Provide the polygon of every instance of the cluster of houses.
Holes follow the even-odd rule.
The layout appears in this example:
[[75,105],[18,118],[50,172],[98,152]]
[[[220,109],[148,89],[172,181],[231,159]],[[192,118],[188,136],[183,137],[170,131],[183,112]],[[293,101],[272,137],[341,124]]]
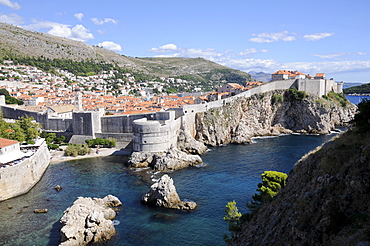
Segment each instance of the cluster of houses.
[[[195,104],[218,100],[238,94],[254,86],[258,86],[261,82],[248,82],[245,87],[236,83],[228,83],[219,88],[215,92],[207,93],[196,92],[185,95],[166,95],[156,96],[147,92],[154,89],[161,90],[165,83],[178,83],[182,84],[187,83],[187,81],[171,78],[161,78],[163,83],[155,82],[135,82],[135,77],[128,73],[122,74],[123,79],[119,79],[115,81],[119,86],[120,93],[115,95],[107,87],[107,82],[114,77],[115,71],[106,71],[101,74],[90,76],[77,76],[63,70],[58,70],[59,75],[47,73],[35,67],[22,65],[15,65],[10,61],[4,61],[4,64],[0,64],[0,88],[4,88],[8,90],[10,95],[23,101],[24,105],[18,107],[23,109],[43,113],[47,113],[51,117],[71,118],[73,111],[82,110],[89,110],[93,111],[104,107],[106,114],[129,114],[155,112],[172,108],[182,107],[180,105]],[[129,96],[131,90],[135,90],[139,97]],[[79,96],[76,95],[76,91],[79,91]]]
[[[58,71],[59,75],[52,75],[34,67],[21,65],[13,65],[11,61],[5,61],[3,65],[0,64],[0,88],[4,88],[8,90],[11,96],[15,97],[23,101],[25,104],[19,107],[26,110],[34,111],[44,113],[48,113],[49,117],[70,118],[73,111],[83,110],[94,111],[100,108],[104,108],[106,114],[132,114],[154,112],[166,110],[170,108],[177,108],[183,105],[194,104],[200,104],[223,99],[227,97],[233,96],[260,85],[263,82],[247,82],[245,86],[235,83],[226,83],[213,92],[207,93],[196,92],[185,95],[164,95],[156,96],[152,94],[149,95],[145,88],[151,88],[162,89],[164,85],[157,82],[148,86],[148,82],[135,82],[135,78],[128,73],[122,74],[124,79],[118,79],[120,93],[114,95],[111,91],[107,90],[107,81],[113,78],[116,71],[106,71],[102,74],[90,76],[76,76],[66,71],[62,70]],[[272,81],[295,79],[325,79],[325,74],[321,73],[317,73],[314,77],[297,71],[280,70],[272,74]],[[177,83],[178,81],[173,78],[161,78],[163,82],[170,83]],[[128,95],[133,88],[141,97],[136,97]],[[182,84],[187,81],[181,81]]]
[[316,73],[315,77],[308,74],[307,75],[301,72],[297,71],[278,70],[278,71],[272,74],[272,79],[271,81],[283,80],[294,79],[326,79],[324,73]]

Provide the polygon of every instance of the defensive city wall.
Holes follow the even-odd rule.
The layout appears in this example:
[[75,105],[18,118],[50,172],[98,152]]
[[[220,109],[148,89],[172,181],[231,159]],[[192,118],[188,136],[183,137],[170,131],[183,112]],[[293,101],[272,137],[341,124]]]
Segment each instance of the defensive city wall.
[[50,161],[50,155],[47,146],[44,140],[39,147],[37,146],[33,155],[23,160],[18,164],[11,166],[0,168],[0,201],[2,201],[22,194],[26,193],[38,182],[49,165]]
[[251,89],[231,97],[220,100],[191,105],[185,105],[180,108],[171,109],[164,112],[150,113],[130,115],[104,116],[104,110],[92,111],[83,111],[73,112],[71,119],[54,118],[49,117],[47,113],[41,113],[22,110],[3,105],[1,107],[4,118],[17,119],[22,116],[28,115],[33,118],[42,125],[43,129],[49,132],[55,132],[57,136],[64,135],[71,143],[84,143],[85,139],[98,138],[96,137],[105,138],[113,137],[119,142],[131,142],[132,151],[162,151],[167,149],[172,145],[176,144],[178,130],[182,129],[189,129],[191,134],[195,137],[195,117],[196,113],[206,111],[213,108],[220,107],[240,97],[249,97],[253,95],[270,91],[287,89],[294,87],[309,94],[314,94],[319,96],[326,95],[330,90],[341,94],[343,83],[337,83],[332,80],[318,79],[290,79],[286,80],[273,81]]

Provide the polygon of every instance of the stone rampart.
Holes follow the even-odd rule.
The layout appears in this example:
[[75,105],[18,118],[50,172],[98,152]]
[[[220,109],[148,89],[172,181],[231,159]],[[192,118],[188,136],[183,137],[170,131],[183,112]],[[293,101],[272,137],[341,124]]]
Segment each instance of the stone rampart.
[[122,115],[114,116],[116,115],[110,116],[105,116],[101,118],[101,132],[104,133],[132,133],[133,131],[133,121],[139,119],[146,117],[149,120],[154,120],[155,118],[155,113],[148,113],[146,114]]
[[179,118],[175,120],[174,118],[175,112],[170,110],[167,114],[160,114],[159,117],[169,116],[169,120],[164,120],[164,118],[161,120],[148,120],[144,118],[136,120],[133,123],[134,132],[133,143],[133,151],[155,152],[159,152],[164,151],[168,149],[172,146],[176,146],[177,142],[177,134],[181,127],[182,120]]
[[50,155],[49,151],[45,142],[43,142],[38,148],[36,152],[30,157],[26,159],[20,163],[12,166],[7,166],[0,169],[0,201],[8,199],[28,192],[41,178],[44,173],[50,162]]

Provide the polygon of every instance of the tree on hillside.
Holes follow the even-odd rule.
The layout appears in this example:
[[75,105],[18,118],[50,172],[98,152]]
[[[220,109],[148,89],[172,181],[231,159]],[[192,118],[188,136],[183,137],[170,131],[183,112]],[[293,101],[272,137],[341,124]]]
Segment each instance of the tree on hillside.
[[247,203],[247,207],[253,212],[253,211],[258,209],[263,203],[271,201],[272,199],[279,191],[282,188],[286,185],[286,180],[288,176],[288,175],[284,173],[275,171],[266,171],[261,174],[262,183],[259,183],[256,191],[260,192],[252,196],[253,201]]
[[11,96],[10,96],[9,92],[5,89],[0,89],[0,95],[4,95],[5,97],[5,103],[8,104],[14,104],[23,105],[24,103],[24,102],[18,99]]
[[[240,219],[242,216],[243,215],[239,212],[235,202],[236,201],[228,202],[228,203],[225,210],[226,215],[222,218],[229,224],[228,229],[230,232],[234,232],[238,230],[240,227]],[[229,239],[230,239],[228,235],[224,234],[224,239],[227,243]]]
[[30,140],[35,139],[40,135],[40,132],[39,131],[41,127],[39,123],[34,122],[34,118],[26,115],[25,117],[22,117],[17,121],[24,133],[26,138],[26,140]]

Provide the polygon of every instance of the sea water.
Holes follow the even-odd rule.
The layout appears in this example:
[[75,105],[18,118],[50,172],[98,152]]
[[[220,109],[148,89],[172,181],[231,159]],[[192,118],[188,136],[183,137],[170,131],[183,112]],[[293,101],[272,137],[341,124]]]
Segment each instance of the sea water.
[[[248,211],[245,205],[251,198],[261,180],[261,173],[266,170],[280,171],[288,173],[302,156],[331,138],[333,135],[319,136],[288,135],[274,138],[267,138],[255,139],[253,144],[245,145],[230,145],[223,147],[215,147],[202,156],[205,165],[175,171],[168,174],[173,179],[178,193],[181,199],[194,201],[199,205],[194,211],[182,211],[150,207],[140,203],[141,196],[148,191],[153,179],[159,178],[163,173],[151,174],[148,170],[134,171],[127,169],[124,165],[123,157],[115,156],[86,159],[51,164],[40,181],[29,193],[0,203],[0,245],[58,245],[60,237],[59,233],[60,227],[59,221],[65,209],[72,205],[78,196],[91,197],[103,197],[109,194],[115,195],[122,201],[123,205],[119,210],[115,221],[117,232],[105,245],[225,245],[223,235],[228,233],[227,224],[223,219],[227,202],[235,200],[239,209],[243,213]],[[36,214],[32,212],[37,208],[46,208],[50,211],[45,214]],[[58,192],[53,188],[59,184],[63,189]]]

